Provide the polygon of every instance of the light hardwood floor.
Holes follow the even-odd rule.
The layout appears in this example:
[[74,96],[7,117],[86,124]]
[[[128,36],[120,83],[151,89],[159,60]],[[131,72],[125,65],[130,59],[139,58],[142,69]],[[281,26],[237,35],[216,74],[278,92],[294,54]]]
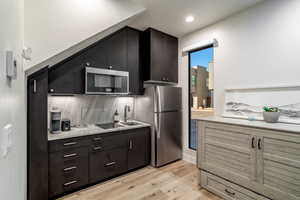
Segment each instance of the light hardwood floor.
[[199,189],[197,182],[197,169],[195,165],[183,161],[179,161],[160,168],[154,168],[149,166],[122,176],[113,179],[63,197],[58,200],[222,200],[204,189]]

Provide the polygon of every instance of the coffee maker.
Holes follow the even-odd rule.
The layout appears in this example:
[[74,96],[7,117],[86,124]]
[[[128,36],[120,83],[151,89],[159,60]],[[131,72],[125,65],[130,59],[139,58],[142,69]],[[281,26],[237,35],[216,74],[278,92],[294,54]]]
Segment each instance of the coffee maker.
[[61,132],[61,111],[57,108],[53,108],[50,112],[50,132],[56,134]]

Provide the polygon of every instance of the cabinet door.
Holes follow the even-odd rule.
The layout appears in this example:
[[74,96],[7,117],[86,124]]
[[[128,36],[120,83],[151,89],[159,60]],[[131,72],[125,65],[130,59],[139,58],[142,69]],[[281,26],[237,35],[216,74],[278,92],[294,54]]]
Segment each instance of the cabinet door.
[[290,200],[300,200],[300,135],[294,134],[284,133],[272,131],[267,131],[257,130],[256,133],[261,136],[258,139],[258,179],[259,184],[258,187],[262,193],[266,195],[275,200],[289,199]]
[[165,46],[164,50],[165,56],[165,75],[168,82],[178,83],[178,39],[174,37],[170,36],[166,36],[168,37],[165,37]]
[[35,200],[48,199],[48,149],[47,126],[47,106],[48,84],[48,69],[46,68],[36,73],[28,78],[28,117],[27,121],[28,131],[28,136],[27,140],[28,150],[27,154],[28,156],[28,167],[27,165],[28,173],[27,175],[28,179],[28,185],[27,183],[28,191],[28,200]]
[[150,47],[151,48],[150,53],[151,53],[150,58],[151,56],[150,63],[151,61],[150,68],[151,74],[149,79],[159,81],[174,82],[178,82],[178,38],[174,37],[153,29],[150,29],[150,38],[151,42]]
[[122,30],[115,33],[110,36],[104,41],[105,45],[106,53],[106,59],[108,68],[115,70],[126,71],[127,71],[127,45],[126,34],[126,30],[122,29]]
[[216,123],[202,122],[199,125],[199,132],[200,130],[198,145],[198,166],[203,169],[232,181],[237,182],[243,185],[248,185],[255,181],[256,175],[256,160],[255,137],[251,136],[251,131],[245,128],[234,126],[220,124]]
[[49,92],[52,93],[75,94],[79,94],[84,93],[85,84],[84,81],[84,69],[86,61],[86,56],[85,54],[82,54],[75,56],[66,61],[55,66],[49,69]]
[[89,156],[89,181],[90,183],[94,183],[101,180],[118,175],[127,171],[126,161],[127,159],[127,152],[125,148],[120,148],[108,150],[100,151],[96,148],[93,148],[90,153]]
[[107,69],[108,68],[107,64],[106,51],[106,45],[105,41],[101,40],[97,42],[83,51],[83,62],[86,63],[84,64],[89,63],[90,67],[99,68],[103,68]]
[[139,95],[143,94],[143,83],[141,71],[140,54],[140,33],[139,31],[128,28],[127,31],[127,63],[129,74],[129,90],[130,94]]
[[165,66],[165,46],[165,35],[160,32],[156,31],[157,30],[150,29],[150,41],[151,39],[150,48],[150,55],[150,78],[151,80],[160,81],[165,81],[165,77],[167,76],[166,70],[169,66]]
[[141,129],[133,130],[128,133],[128,170],[130,170],[147,165],[150,161],[149,162],[150,154],[150,132],[148,128],[144,129]]

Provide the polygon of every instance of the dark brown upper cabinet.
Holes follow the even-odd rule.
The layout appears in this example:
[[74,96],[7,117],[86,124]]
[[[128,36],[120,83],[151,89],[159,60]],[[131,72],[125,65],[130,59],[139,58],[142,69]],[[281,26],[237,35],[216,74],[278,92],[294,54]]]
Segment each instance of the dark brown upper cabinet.
[[127,71],[127,39],[126,34],[127,30],[126,29],[122,29],[122,30],[110,36],[104,41],[105,45],[105,52],[103,52],[106,56],[106,64],[109,69],[123,71]]
[[140,67],[141,66],[140,59],[140,40],[141,32],[126,26],[125,28],[121,29],[101,40],[93,44],[85,49],[50,68],[49,73],[49,92],[56,94],[83,94],[85,89],[85,78],[84,69],[86,66],[98,68],[102,68],[129,72],[129,88],[130,94],[135,95],[143,94],[143,86]]
[[141,64],[141,56],[140,52],[141,46],[141,32],[137,30],[129,28],[127,30],[127,63],[129,74],[129,88],[130,94],[135,95],[142,95],[143,93],[143,81]]
[[150,81],[155,82],[160,81],[172,83],[178,83],[178,39],[175,37],[152,28],[149,28],[143,32],[142,39],[142,57],[143,63],[142,65],[144,69],[143,76],[144,81]]

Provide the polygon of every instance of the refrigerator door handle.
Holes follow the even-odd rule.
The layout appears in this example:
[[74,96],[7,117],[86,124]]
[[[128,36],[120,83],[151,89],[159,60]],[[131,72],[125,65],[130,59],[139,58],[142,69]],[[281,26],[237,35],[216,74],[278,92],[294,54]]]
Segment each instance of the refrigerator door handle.
[[161,104],[161,99],[160,90],[158,86],[155,86],[155,99],[156,103],[155,104],[156,108],[155,119],[154,118],[155,124],[155,128],[157,139],[160,139],[160,129],[161,125],[160,120]]
[[157,139],[161,138],[160,137],[160,125],[161,127],[160,118],[160,114],[159,113],[155,113],[154,126]]
[[155,108],[155,112],[161,112],[162,109],[161,106],[162,108],[161,103],[161,95],[160,90],[158,86],[155,86],[154,90],[155,94],[154,93],[155,99],[154,98],[155,102],[154,104]]

